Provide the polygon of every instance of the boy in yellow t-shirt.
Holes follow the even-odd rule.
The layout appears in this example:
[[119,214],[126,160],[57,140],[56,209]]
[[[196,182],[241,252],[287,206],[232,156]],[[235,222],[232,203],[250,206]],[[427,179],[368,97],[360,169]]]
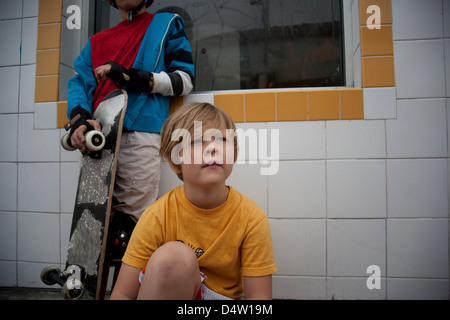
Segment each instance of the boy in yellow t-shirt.
[[224,111],[208,103],[197,103],[181,107],[170,116],[162,128],[160,154],[167,159],[172,169],[184,183],[162,197],[144,211],[131,237],[111,299],[272,299],[272,274],[276,272],[270,229],[267,216],[256,204],[225,183],[230,174],[237,157],[237,141],[235,124]]

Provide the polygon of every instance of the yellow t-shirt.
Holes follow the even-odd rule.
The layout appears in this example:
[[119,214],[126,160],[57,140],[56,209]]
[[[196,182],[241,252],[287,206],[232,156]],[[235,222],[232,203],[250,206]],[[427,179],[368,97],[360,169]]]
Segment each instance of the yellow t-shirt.
[[196,207],[186,198],[183,185],[169,192],[145,210],[138,222],[134,230],[126,252],[123,258],[123,262],[131,266],[142,269],[157,248],[170,241],[181,241],[193,249],[197,256],[200,269],[207,277],[203,283],[210,289],[225,296],[235,299],[243,296],[242,276],[266,276],[276,272],[270,228],[267,216],[255,203],[231,187],[227,200],[223,204],[216,208],[208,210]]

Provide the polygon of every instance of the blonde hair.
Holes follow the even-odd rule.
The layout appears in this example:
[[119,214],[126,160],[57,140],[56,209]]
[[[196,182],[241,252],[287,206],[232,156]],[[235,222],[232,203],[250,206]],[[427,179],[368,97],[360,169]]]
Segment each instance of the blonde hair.
[[[232,129],[235,134],[236,128],[235,123],[227,113],[218,107],[208,103],[194,103],[183,106],[178,109],[168,117],[161,130],[161,134],[160,155],[168,160],[174,168],[181,169],[181,165],[173,163],[171,157],[173,149],[186,138],[181,137],[177,140],[172,140],[172,135],[176,129],[183,129],[190,133],[192,138],[194,131],[194,122],[200,121],[204,124],[207,124],[207,128],[202,127],[203,131],[209,128],[219,129],[221,128]],[[237,136],[233,133],[234,143],[234,161],[236,161],[238,152]],[[180,179],[183,181],[182,174],[177,174]]]

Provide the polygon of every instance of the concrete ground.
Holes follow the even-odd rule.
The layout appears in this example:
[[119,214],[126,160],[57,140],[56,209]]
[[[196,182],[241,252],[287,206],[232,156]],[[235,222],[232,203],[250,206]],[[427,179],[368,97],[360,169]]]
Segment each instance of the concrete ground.
[[[10,288],[0,287],[0,300],[64,300],[61,290],[49,289],[25,288]],[[109,299],[109,295],[107,295],[105,299]]]
[[37,289],[33,288],[6,288],[0,287],[0,300],[64,300],[60,290]]

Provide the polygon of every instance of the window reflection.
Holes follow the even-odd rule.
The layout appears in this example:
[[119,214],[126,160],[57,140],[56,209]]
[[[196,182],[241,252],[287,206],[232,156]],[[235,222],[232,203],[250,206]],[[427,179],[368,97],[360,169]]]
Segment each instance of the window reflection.
[[[149,13],[166,11],[179,14],[185,21],[187,35],[191,43],[196,70],[195,91],[272,88],[331,86],[342,86],[344,82],[341,0],[156,0],[149,9]],[[110,21],[112,27],[117,21]],[[115,16],[111,11],[111,20]]]

